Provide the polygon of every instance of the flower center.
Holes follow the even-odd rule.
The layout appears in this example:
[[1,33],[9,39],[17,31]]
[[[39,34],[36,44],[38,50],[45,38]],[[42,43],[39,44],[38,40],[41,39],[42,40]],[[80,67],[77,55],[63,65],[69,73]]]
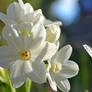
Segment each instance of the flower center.
[[62,67],[61,63],[57,62],[52,62],[51,65],[50,72],[59,72],[62,68]]
[[20,53],[20,58],[25,59],[29,59],[30,55],[30,54],[29,50],[25,50]]

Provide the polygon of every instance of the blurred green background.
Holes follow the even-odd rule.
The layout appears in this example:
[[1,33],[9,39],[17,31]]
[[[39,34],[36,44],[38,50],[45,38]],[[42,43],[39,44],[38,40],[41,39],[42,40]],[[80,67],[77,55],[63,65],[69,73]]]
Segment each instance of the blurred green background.
[[[75,77],[70,79],[69,80],[71,84],[71,88],[70,92],[92,92],[92,70],[91,72],[92,66],[92,60],[88,54],[87,53],[82,46],[82,45],[86,43],[92,46],[92,1],[88,0],[24,0],[25,3],[28,2],[32,5],[35,10],[41,8],[45,17],[54,21],[57,20],[59,20],[63,22],[63,26],[61,28],[61,32],[60,43],[61,43],[60,47],[64,46],[66,44],[71,44],[73,47],[73,52],[71,58],[73,60],[77,62],[80,68],[79,74]],[[48,84],[44,84],[40,85],[35,83],[31,83],[33,84],[31,85],[30,79],[26,80],[30,82],[26,82],[21,88],[16,89],[16,91],[9,85],[11,85],[9,80],[8,71],[5,69],[0,68],[0,92],[30,92],[30,88],[31,88],[31,92],[53,92],[50,88]],[[7,8],[10,3],[14,1],[14,0],[0,0],[0,12],[6,13]],[[2,30],[4,26],[4,25],[0,20],[0,34]],[[0,45],[4,43],[1,40],[0,38]],[[6,74],[4,74],[4,71],[6,71]],[[6,75],[7,75],[7,77],[3,76]],[[28,85],[30,85],[29,89],[28,86]],[[59,89],[58,92],[61,92]],[[15,0],[16,1],[18,0]]]

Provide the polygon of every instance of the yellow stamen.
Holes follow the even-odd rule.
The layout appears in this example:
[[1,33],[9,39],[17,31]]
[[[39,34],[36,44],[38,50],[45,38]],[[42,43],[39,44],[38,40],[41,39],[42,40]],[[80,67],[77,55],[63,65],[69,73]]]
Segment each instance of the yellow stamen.
[[22,29],[18,32],[20,32],[23,37],[25,33],[24,29]]
[[61,63],[57,62],[52,62],[51,65],[50,72],[59,72],[62,68],[62,67]]
[[20,53],[20,58],[25,59],[29,59],[29,58],[31,54],[29,51],[30,50],[25,50],[21,52]]
[[31,31],[29,31],[28,34],[29,38],[31,35]]
[[27,30],[22,29],[19,31],[20,33],[24,38],[24,34],[25,35],[28,33],[29,38],[31,35],[31,31],[27,31]]

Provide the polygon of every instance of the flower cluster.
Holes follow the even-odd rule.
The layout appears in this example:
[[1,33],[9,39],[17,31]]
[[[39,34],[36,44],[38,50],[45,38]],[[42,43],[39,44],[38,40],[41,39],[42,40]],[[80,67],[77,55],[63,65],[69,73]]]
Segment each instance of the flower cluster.
[[[25,5],[22,0],[18,0],[18,2],[14,2],[10,4],[7,10],[7,14],[0,13],[0,18],[5,24],[5,26],[2,32],[2,35],[3,37],[6,41],[6,45],[0,47],[0,66],[5,67],[3,68],[8,68],[11,82],[14,88],[17,88],[21,86],[25,81],[28,76],[32,81],[40,84],[44,83],[48,80],[52,89],[56,91],[57,91],[57,87],[61,90],[65,92],[67,92],[70,90],[70,86],[69,82],[67,78],[70,78],[78,74],[79,68],[77,64],[73,61],[69,60],[70,57],[72,52],[72,48],[71,45],[67,45],[62,48],[59,51],[59,45],[60,29],[60,25],[62,25],[62,23],[58,21],[57,22],[53,22],[45,18],[42,13],[41,9],[35,10],[32,7],[29,3],[25,3]],[[47,64],[46,62],[47,60]]]

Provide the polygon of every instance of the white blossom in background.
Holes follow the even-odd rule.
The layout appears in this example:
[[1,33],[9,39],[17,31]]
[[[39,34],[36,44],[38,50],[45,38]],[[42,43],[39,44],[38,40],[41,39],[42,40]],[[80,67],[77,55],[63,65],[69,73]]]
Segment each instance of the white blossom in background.
[[83,46],[90,56],[92,57],[92,48],[88,45],[87,44],[83,45]]
[[57,87],[61,90],[65,92],[69,92],[70,88],[70,84],[67,78],[69,78],[73,77],[78,74],[79,68],[78,66],[74,61],[68,60],[70,58],[72,51],[72,47],[69,45],[68,45],[64,46],[64,47],[60,49],[60,51],[55,54],[48,62],[47,73],[46,75],[51,87],[54,91],[57,91]]
[[47,36],[46,37],[46,41],[53,43],[54,43],[59,40],[60,35],[61,31],[60,26],[63,24],[61,22],[57,21],[58,22],[53,22],[49,20],[45,19],[44,22],[44,26],[45,24]]
[[[21,26],[14,24],[16,25],[8,25],[4,27],[2,34],[4,38],[7,42],[7,45],[5,46],[0,47],[0,66],[4,67],[9,69],[10,77],[13,87],[16,88],[20,87],[24,82],[26,78],[27,77],[28,77],[33,81],[37,83],[44,83],[46,80],[46,69],[44,63],[41,61],[49,59],[54,55],[57,50],[56,46],[45,41],[46,37],[46,31],[44,27],[44,24],[43,26],[39,20],[35,25],[32,25],[32,23],[26,23],[19,25]],[[25,28],[25,32],[23,31]],[[24,28],[22,27],[23,25],[24,27]],[[22,28],[24,29],[21,29]],[[27,30],[29,31],[26,31]]]

